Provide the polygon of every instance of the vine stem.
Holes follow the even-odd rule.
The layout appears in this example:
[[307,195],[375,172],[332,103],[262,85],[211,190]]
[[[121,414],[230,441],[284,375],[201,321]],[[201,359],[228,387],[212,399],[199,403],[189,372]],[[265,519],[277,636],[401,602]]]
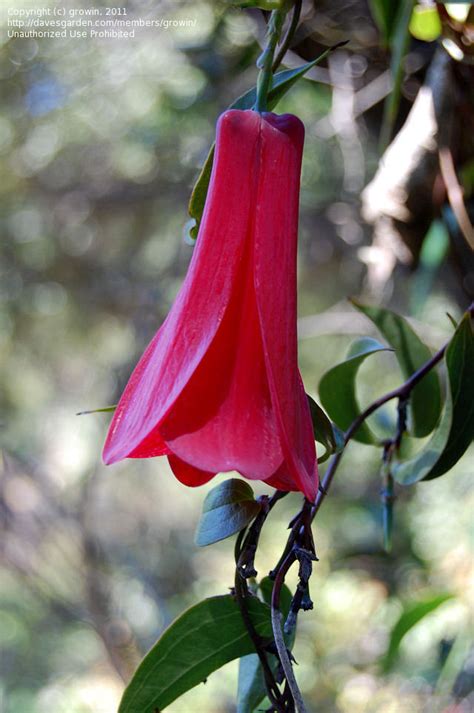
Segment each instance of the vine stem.
[[287,572],[296,560],[296,556],[294,551],[290,551],[279,569],[272,592],[271,607],[271,614],[272,626],[275,642],[282,667],[298,713],[308,713],[294,675],[292,664],[290,660],[284,638],[282,627],[282,614],[280,610],[280,599],[281,589]]
[[303,507],[291,524],[291,532],[284,552],[273,574],[275,581],[272,591],[271,606],[271,619],[275,643],[282,668],[292,697],[298,713],[307,713],[305,705],[294,674],[292,665],[285,642],[282,627],[282,614],[280,608],[280,602],[281,590],[287,573],[291,567],[298,559],[298,546],[314,553],[314,546],[311,531],[311,502],[305,499]]
[[277,502],[289,493],[277,490],[270,499],[268,496],[263,496],[259,499],[261,503],[261,508],[260,512],[247,530],[245,528],[239,535],[236,545],[235,559],[237,568],[242,577],[246,579],[257,575],[254,565],[254,560],[262,528],[269,514]]

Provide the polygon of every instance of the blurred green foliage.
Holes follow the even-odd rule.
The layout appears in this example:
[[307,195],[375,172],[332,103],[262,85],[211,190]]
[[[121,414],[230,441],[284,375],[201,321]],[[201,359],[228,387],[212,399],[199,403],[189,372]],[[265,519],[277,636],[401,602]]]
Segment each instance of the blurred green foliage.
[[[233,581],[231,544],[227,541],[199,551],[193,544],[193,534],[207,486],[195,491],[177,484],[163,459],[125,462],[106,470],[99,456],[110,415],[74,416],[77,411],[115,403],[135,361],[162,320],[182,280],[192,249],[183,240],[190,188],[213,140],[213,129],[218,112],[254,83],[259,16],[209,2],[132,0],[123,4],[138,16],[195,18],[195,25],[143,32],[136,40],[8,39],[4,31],[1,42],[0,182],[0,364],[2,465],[0,486],[1,540],[0,630],[2,642],[0,704],[1,713],[111,713],[142,654],[176,615],[203,597],[226,592]],[[332,492],[318,516],[315,533],[319,561],[311,581],[315,610],[302,616],[295,651],[302,688],[313,709],[327,713],[468,712],[473,678],[468,665],[469,574],[472,503],[468,495],[469,454],[446,477],[398,493],[393,556],[381,553],[378,459],[366,446],[351,445]],[[347,295],[366,294],[364,252],[369,235],[358,214],[358,191],[346,188],[345,145],[325,128],[335,108],[329,86],[305,82],[284,98],[277,110],[294,112],[304,120],[307,132],[301,197],[300,360],[307,391],[315,396],[318,378],[344,354],[354,334],[367,334],[344,301]],[[416,316],[430,345],[440,345],[453,331],[444,311],[459,316],[462,310],[451,293],[449,266],[431,279],[429,294],[416,304]],[[170,713],[235,711],[236,662],[169,707]],[[403,607],[447,593],[454,595],[405,635],[393,670],[382,676],[379,666]],[[292,494],[272,513],[256,564],[262,576],[274,565],[286,537],[286,526],[300,501]],[[359,397],[363,404],[400,382],[394,355],[384,353],[361,367]],[[399,270],[382,296],[390,306],[407,311],[413,277]],[[362,173],[373,171],[377,140],[362,116],[353,129],[365,157]],[[347,56],[346,67],[356,81],[363,81],[364,70]],[[390,408],[380,416],[384,429],[394,416]]]

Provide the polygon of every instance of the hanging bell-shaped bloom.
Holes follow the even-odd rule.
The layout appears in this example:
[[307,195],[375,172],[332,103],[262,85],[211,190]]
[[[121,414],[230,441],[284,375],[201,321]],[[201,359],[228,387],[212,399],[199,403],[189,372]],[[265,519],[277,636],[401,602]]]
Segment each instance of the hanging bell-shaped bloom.
[[141,458],[166,455],[177,478],[188,486],[202,485],[219,472],[236,471],[250,480],[261,480],[283,491],[300,491],[313,502],[318,486],[315,446],[309,407],[297,364],[296,303],[296,265],[299,188],[304,132],[303,124],[294,116],[231,110],[219,117],[215,157],[202,223],[186,279],[166,319],[138,363],[119,402],[110,427],[103,455],[107,465],[125,458]]

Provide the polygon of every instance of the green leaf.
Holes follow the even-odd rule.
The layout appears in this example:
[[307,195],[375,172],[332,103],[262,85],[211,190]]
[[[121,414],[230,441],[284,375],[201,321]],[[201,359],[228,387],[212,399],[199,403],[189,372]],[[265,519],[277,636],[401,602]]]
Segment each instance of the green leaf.
[[401,642],[407,633],[426,616],[432,612],[442,604],[452,598],[453,594],[443,594],[406,606],[403,612],[391,631],[388,649],[382,660],[382,668],[384,672],[388,672],[393,666],[398,655]]
[[466,314],[460,323],[447,348],[445,358],[447,373],[447,391],[444,409],[438,425],[429,442],[409,461],[394,464],[392,471],[395,479],[403,485],[410,485],[423,479],[428,480],[438,477],[450,470],[468,448],[474,437],[474,381],[472,377],[474,360],[474,339],[470,315]]
[[[125,691],[119,707],[119,713],[158,713],[184,693],[204,681],[210,674],[230,661],[248,654],[254,650],[253,644],[244,625],[237,602],[231,595],[209,598],[190,608],[171,624],[142,661]],[[248,610],[257,633],[264,638],[272,638],[270,608],[255,597],[249,597],[247,601]]]
[[392,0],[369,0],[369,4],[372,15],[382,36],[383,42],[386,47],[388,46],[394,29],[397,10],[397,3]]
[[116,410],[117,406],[118,405],[110,405],[112,406],[103,407],[91,410],[82,411],[75,414],[78,416],[81,415],[87,415],[95,413],[108,412],[112,412]]
[[460,323],[447,348],[445,358],[448,377],[448,389],[452,404],[452,419],[447,443],[440,458],[431,472],[424,479],[433,479],[443,474],[452,468],[465,452],[474,438],[474,380],[473,376],[474,358],[474,337],[470,315],[466,314]]
[[440,220],[433,220],[431,225],[424,238],[420,252],[418,268],[413,278],[411,286],[410,303],[410,310],[413,315],[419,315],[425,304],[431,292],[439,269],[444,263],[450,247],[450,238],[448,230],[445,224]]
[[429,6],[415,5],[410,21],[409,28],[411,34],[417,39],[428,42],[432,42],[438,38],[442,31],[442,27],[439,15],[435,6],[431,7]]
[[393,128],[398,112],[401,94],[401,90],[403,75],[403,59],[408,48],[410,35],[408,29],[411,16],[414,4],[414,0],[399,0],[397,11],[390,34],[389,43],[392,52],[391,63],[390,67],[393,81],[392,90],[385,101],[381,135],[381,142],[383,149],[389,144]]
[[188,214],[196,221],[196,225],[190,229],[189,234],[190,238],[196,240],[200,223],[202,219],[212,169],[215,147],[214,143],[210,150],[193,189],[188,206]]
[[[353,305],[374,322],[380,332],[393,349],[403,375],[407,379],[418,369],[431,358],[432,354],[429,349],[416,334],[405,319],[399,315],[383,308],[365,306],[351,299]],[[430,434],[437,423],[441,409],[441,395],[439,379],[436,371],[431,370],[419,383],[413,390],[410,401],[411,428],[412,434],[416,437],[424,437]]]
[[[195,226],[190,229],[189,234],[192,239],[196,239],[203,214],[212,170],[215,147],[215,143],[213,143],[193,189],[188,206],[188,213],[196,222]],[[334,48],[332,47],[324,52],[314,60],[305,64],[298,68],[289,70],[285,70],[274,75],[272,82],[272,87],[268,95],[268,110],[272,111],[280,99],[288,92],[291,87],[311,69],[324,59]],[[256,100],[256,87],[253,87],[235,100],[227,109],[249,110],[253,108]]]
[[322,463],[329,458],[331,454],[338,452],[344,448],[344,434],[338,426],[331,422],[323,410],[309,394],[306,394],[310,409],[314,436],[315,440],[322,444],[326,450],[323,456],[318,458],[318,463]]
[[446,312],[446,315],[454,329],[456,329],[458,325],[458,323],[456,319],[448,312]]
[[249,713],[255,709],[266,696],[266,689],[261,665],[257,654],[249,654],[240,659],[239,666],[237,696],[237,713]]
[[293,69],[285,70],[274,75],[272,83],[272,87],[268,95],[268,105],[270,111],[274,109],[278,102],[292,87],[300,79],[310,70],[318,64],[330,54],[336,48],[347,43],[341,42],[334,46],[327,49],[315,59],[297,68]]
[[[364,337],[353,342],[348,352],[346,360],[332,368],[324,374],[319,384],[319,393],[322,404],[330,416],[343,430],[347,430],[353,421],[360,415],[361,411],[356,395],[356,378],[358,370],[365,359],[372,354],[382,351],[387,351],[386,347],[373,339]],[[376,444],[379,440],[364,422],[354,435],[353,439],[366,444]]]
[[229,537],[243,529],[258,513],[261,506],[254,498],[253,490],[245,481],[235,478],[224,481],[210,491],[204,500],[202,515],[197,530],[195,540],[197,545],[205,546]]
[[[266,690],[263,673],[258,656],[254,653],[241,658],[239,662],[237,713],[248,713],[254,710],[266,696]],[[280,599],[280,604],[283,617],[287,617],[291,605],[292,595],[288,587],[283,583]],[[271,605],[271,597],[274,581],[267,576],[259,583],[259,589],[266,604]],[[278,661],[275,655],[269,654],[269,663],[274,675],[278,666]],[[294,644],[296,633],[294,629],[292,634],[285,638],[287,646],[291,651]]]
[[[269,111],[273,110],[276,106],[278,102],[294,85],[299,80],[311,69],[317,65],[337,47],[346,43],[340,43],[326,50],[314,60],[308,62],[297,68],[284,70],[275,74],[272,79],[272,86],[268,94],[268,105]],[[256,99],[256,87],[253,87],[235,100],[228,108],[244,110],[251,109],[254,107]]]

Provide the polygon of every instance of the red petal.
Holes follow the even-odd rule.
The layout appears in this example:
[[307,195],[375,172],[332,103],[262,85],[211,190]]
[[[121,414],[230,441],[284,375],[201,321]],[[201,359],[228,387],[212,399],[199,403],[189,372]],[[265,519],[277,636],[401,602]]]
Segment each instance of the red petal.
[[173,452],[182,459],[205,470],[222,472],[236,470],[249,479],[265,479],[275,472],[283,460],[278,428],[271,402],[253,284],[253,267],[249,260],[252,256],[249,243],[233,295],[220,328],[206,355],[160,427],[160,432]]
[[174,474],[179,481],[186,486],[195,487],[203,485],[213,478],[217,474],[207,472],[196,468],[184,462],[176,456],[170,455],[168,458],[169,464]]
[[252,187],[249,181],[243,179],[251,176],[259,134],[260,116],[253,112],[226,112],[218,123],[216,153],[208,196],[198,240],[184,284],[167,318],[142,357],[133,373],[121,398],[112,421],[103,453],[104,462],[110,464],[137,452],[143,457],[155,454],[164,445],[157,433],[159,425],[185,387],[204,357],[222,322],[240,265],[246,237],[251,219]]
[[289,472],[289,469],[286,463],[283,463],[275,473],[271,477],[266,479],[265,483],[278,490],[287,491],[296,491],[300,489],[295,483]]
[[279,424],[283,451],[289,471],[297,487],[312,501],[316,498],[318,483],[314,439],[309,408],[297,364],[296,303],[296,270],[299,181],[304,132],[303,124],[295,117],[288,115],[279,116],[266,114],[262,130],[262,169],[259,180],[255,231],[255,288],[272,402]]

